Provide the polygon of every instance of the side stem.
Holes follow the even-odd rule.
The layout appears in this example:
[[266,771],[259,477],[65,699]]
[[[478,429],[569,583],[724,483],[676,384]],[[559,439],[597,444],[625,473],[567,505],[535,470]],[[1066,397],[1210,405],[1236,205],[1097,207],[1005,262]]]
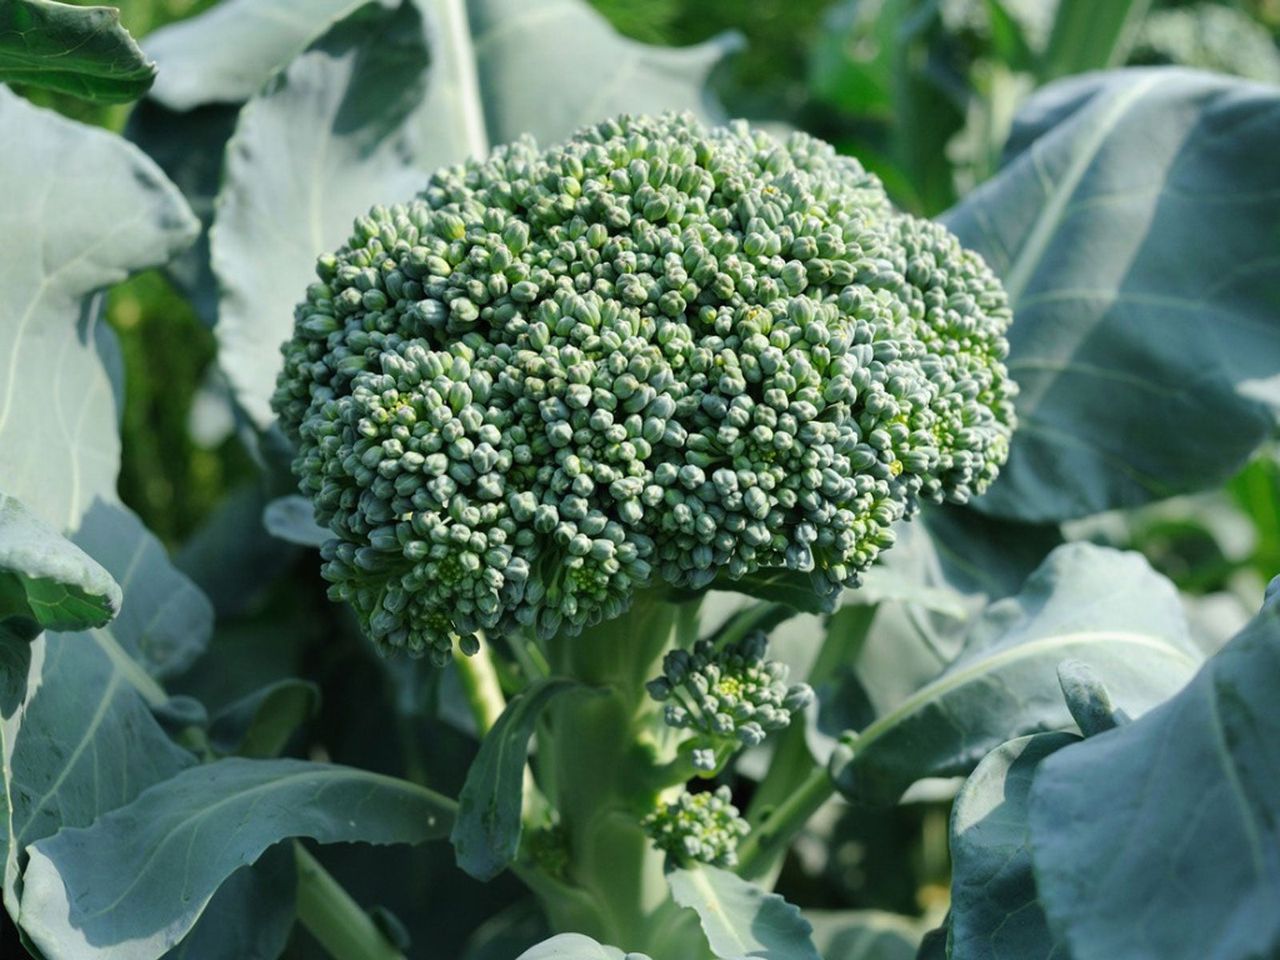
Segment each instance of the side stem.
[[368,914],[302,845],[294,843],[298,873],[297,912],[299,920],[329,954],[337,960],[406,960],[400,950],[390,942]]

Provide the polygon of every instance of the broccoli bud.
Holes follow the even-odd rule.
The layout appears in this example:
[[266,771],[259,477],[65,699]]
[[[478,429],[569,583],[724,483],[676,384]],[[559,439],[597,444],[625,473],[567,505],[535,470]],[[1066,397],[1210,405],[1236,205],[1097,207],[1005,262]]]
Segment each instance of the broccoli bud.
[[943,228],[893,211],[879,182],[854,160],[801,133],[780,142],[741,123],[708,131],[687,115],[609,120],[545,151],[525,139],[435,175],[417,199],[358,218],[348,244],[321,259],[295,322],[272,403],[296,448],[295,474],[333,538],[321,552],[332,597],[351,602],[377,647],[448,660],[454,641],[474,650],[479,630],[528,628],[539,637],[571,633],[624,613],[638,589],[663,585],[696,590],[775,567],[805,572],[823,597],[851,584],[894,538],[890,526],[924,499],[965,500],[986,488],[1007,456],[1015,389],[1004,368],[1008,306],[996,277]]
[[749,826],[732,803],[731,792],[727,786],[721,786],[713,792],[683,793],[675,800],[662,806],[642,821],[643,828],[656,848],[666,853],[678,863],[696,861],[727,868],[735,866],[737,862],[736,850],[739,840],[749,832]]
[[710,641],[699,641],[691,651],[675,650],[665,655],[663,675],[646,685],[652,699],[665,704],[664,719],[668,726],[697,733],[692,754],[694,768],[714,772],[725,751],[760,744],[769,733],[788,727],[793,714],[804,710],[813,698],[813,690],[806,684],[787,685],[788,666],[765,658],[767,641],[764,633],[758,631],[717,651]]

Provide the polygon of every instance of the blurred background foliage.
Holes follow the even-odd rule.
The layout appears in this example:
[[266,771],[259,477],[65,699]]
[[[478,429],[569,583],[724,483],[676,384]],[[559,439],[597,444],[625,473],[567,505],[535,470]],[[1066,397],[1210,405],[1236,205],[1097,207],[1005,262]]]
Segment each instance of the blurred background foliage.
[[[325,695],[315,723],[334,759],[403,774],[407,757],[418,757],[408,774],[448,791],[474,748],[466,735],[432,718],[450,715],[447,687],[426,695],[415,664],[379,665],[338,608],[328,604],[313,559],[301,550],[236,525],[256,523],[266,498],[257,461],[269,456],[236,422],[215,366],[215,338],[165,276],[149,271],[114,289],[108,316],[121,340],[126,370],[121,495],[215,601],[221,626],[204,664],[174,691],[198,694],[213,711],[254,681],[290,674],[319,678]],[[1039,84],[1062,72],[1049,32],[1055,0],[590,0],[621,32],[646,43],[681,47],[735,29],[746,42],[713,76],[714,89],[730,114],[802,128],[829,140],[879,173],[899,205],[934,216],[995,171],[1016,103]],[[1280,568],[1280,452],[1272,448],[1217,491],[1069,524],[1067,535],[1140,550],[1192,597],[1190,613],[1227,635],[1255,608],[1266,580]],[[926,800],[869,816],[824,810],[787,863],[781,885],[789,896],[815,907],[864,907],[916,914],[945,905],[947,882],[947,804]],[[1177,63],[1231,72],[1265,82],[1280,82],[1280,0],[1209,3],[1153,2],[1110,50],[1085,49],[1098,63]],[[439,844],[428,855],[398,850],[414,871],[382,870],[354,846],[334,854],[336,870],[362,900],[411,911],[424,890],[388,889],[386,879],[412,875],[423,881],[452,855]],[[518,888],[508,881],[483,888],[452,872],[446,899],[454,931],[470,931],[501,904],[518,901]],[[123,22],[136,37],[209,7],[215,0],[118,0]],[[31,99],[81,121],[123,131],[129,107],[99,105],[38,91],[24,91]],[[472,947],[491,941],[493,958],[538,925],[525,904],[519,903],[485,925]],[[442,956],[465,934],[441,932]]]

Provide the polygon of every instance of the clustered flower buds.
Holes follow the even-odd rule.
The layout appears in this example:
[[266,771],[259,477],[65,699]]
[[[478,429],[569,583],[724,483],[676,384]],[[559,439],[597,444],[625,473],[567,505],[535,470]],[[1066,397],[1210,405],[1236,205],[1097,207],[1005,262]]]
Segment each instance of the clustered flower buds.
[[694,793],[684,792],[675,800],[662,806],[643,821],[642,825],[655,847],[682,863],[696,861],[727,868],[735,866],[737,862],[736,850],[739,840],[749,832],[749,826],[732,802],[731,792],[727,786],[722,786],[713,791]]
[[989,484],[1007,455],[1014,389],[1003,366],[1009,310],[997,278],[941,226],[895,212],[875,176],[818,140],[796,132],[783,143],[742,123],[707,131],[688,115],[608,120],[544,151],[525,139],[434,175],[419,198],[360,217],[346,246],[318,260],[317,278],[298,307],[272,404],[297,450],[294,473],[333,537],[321,551],[332,598],[350,601],[377,647],[448,660],[455,640],[475,650],[477,631],[528,629],[539,637],[572,632],[624,613],[637,589],[661,583],[694,590],[777,567],[807,573],[817,594],[832,598],[893,542],[891,526],[922,498],[964,500]]
[[694,767],[708,772],[717,768],[717,746],[730,744],[735,748],[759,745],[769,733],[788,727],[793,714],[804,710],[813,699],[813,690],[806,684],[787,685],[788,667],[783,663],[766,659],[767,641],[764,632],[757,631],[718,650],[710,641],[697,641],[692,651],[673,650],[664,659],[662,676],[649,682],[647,689],[654,700],[665,704],[664,719],[668,726],[698,733],[700,744],[693,752]]

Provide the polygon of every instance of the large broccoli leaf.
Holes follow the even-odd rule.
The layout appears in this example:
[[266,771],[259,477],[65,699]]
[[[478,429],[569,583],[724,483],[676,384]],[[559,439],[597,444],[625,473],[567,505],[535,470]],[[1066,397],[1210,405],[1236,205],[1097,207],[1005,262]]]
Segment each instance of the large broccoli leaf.
[[128,102],[146,93],[156,74],[155,66],[148,61],[119,20],[119,11],[110,7],[88,7],[41,0],[8,0],[0,5],[0,81],[43,87],[99,102]]
[[5,293],[5,309],[0,312],[0,361],[6,372],[0,380],[0,468],[7,492],[57,529],[74,530],[94,498],[114,501],[118,464],[119,359],[115,339],[88,296],[137,270],[161,263],[195,237],[196,221],[177,190],[142,152],[109,133],[63,119],[0,88],[0,183],[6,184],[4,204],[0,204],[0,287]]
[[197,921],[220,885],[242,865],[255,862],[270,846],[288,837],[307,836],[323,842],[417,843],[446,834],[452,821],[453,802],[413,783],[351,768],[294,760],[251,760],[232,758],[192,768],[142,793],[129,805],[105,815],[86,829],[66,829],[34,846],[26,872],[22,906],[25,928],[38,947],[53,956],[78,943],[76,957],[154,960],[179,941]]
[[1077,960],[1237,960],[1278,955],[1280,946],[1280,786],[1280,600],[1274,593],[1251,624],[1208,662],[1179,695],[1136,721],[1061,750],[1044,761],[1030,792],[1030,827],[1036,884],[1051,927]]
[[1118,706],[1131,716],[1144,712],[1178,690],[1190,677],[1201,659],[1188,631],[1175,589],[1139,556],[1084,544],[1069,544],[1054,550],[1018,595],[992,604],[970,628],[959,656],[934,679],[883,714],[832,756],[831,768],[838,787],[851,801],[892,805],[916,779],[966,774],[991,750],[1011,736],[1071,727],[1073,720],[1063,700],[1055,669],[1064,659],[1077,658],[1092,666],[1108,685]]
[[1052,85],[1025,105],[1012,135],[1006,168],[947,215],[944,221],[1002,276],[1014,309],[1009,370],[1023,388],[1017,402],[1020,423],[1003,476],[977,506],[990,513],[1023,520],[1055,521],[1133,505],[1216,484],[1236,471],[1273,430],[1280,401],[1275,370],[1280,369],[1280,272],[1274,225],[1280,217],[1280,166],[1262,160],[1280,150],[1280,91],[1213,75],[1173,69],[1145,69],[1093,75]]

